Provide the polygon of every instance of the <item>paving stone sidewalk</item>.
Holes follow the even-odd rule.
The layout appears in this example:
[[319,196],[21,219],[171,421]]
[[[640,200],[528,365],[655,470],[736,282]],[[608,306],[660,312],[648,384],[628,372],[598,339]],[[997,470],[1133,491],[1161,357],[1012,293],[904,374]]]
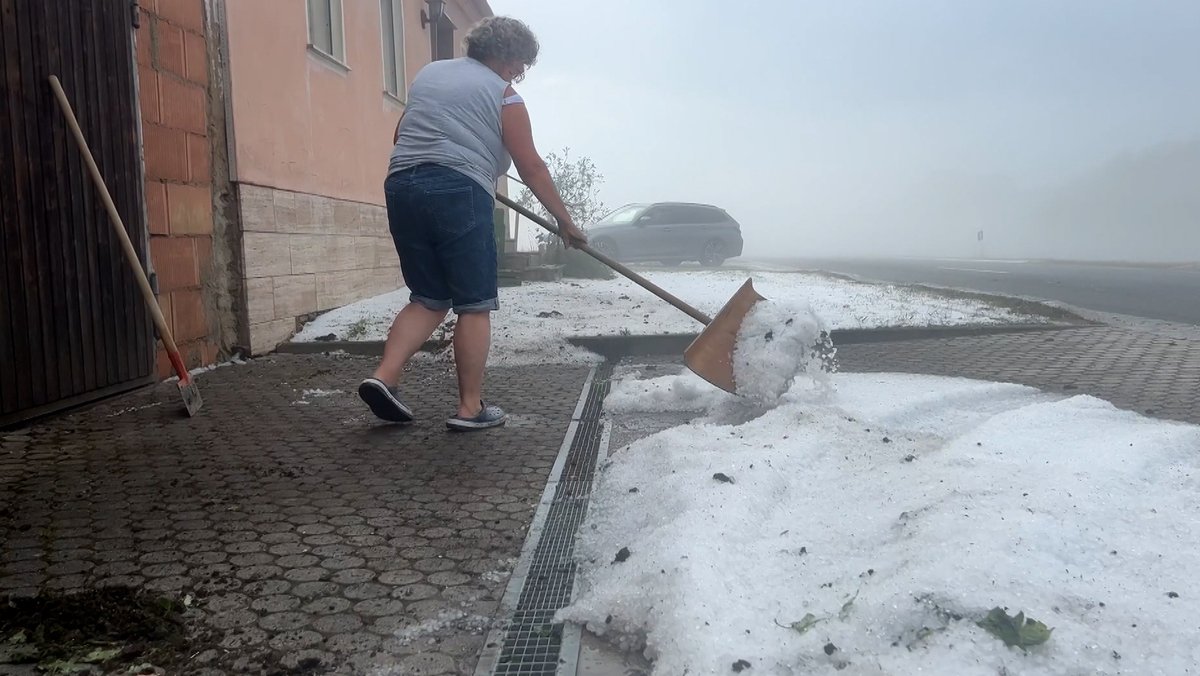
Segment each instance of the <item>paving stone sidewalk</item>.
[[903,372],[955,376],[1025,384],[1054,392],[1088,394],[1110,401],[1116,406],[1153,416],[1200,424],[1200,343],[1143,331],[1105,326],[1045,331],[839,346],[838,356],[843,371]]
[[562,367],[492,369],[488,396],[514,414],[507,429],[459,436],[444,431],[444,418],[453,408],[454,379],[444,367],[419,366],[406,378],[405,395],[423,419],[409,428],[376,424],[353,394],[357,381],[371,369],[374,360],[336,356],[274,356],[200,375],[205,408],[196,419],[181,418],[174,386],[164,384],[0,438],[0,595],[127,585],[195,601],[188,613],[193,630],[208,637],[181,673],[226,674],[276,673],[471,674],[523,540],[587,375],[587,369]]

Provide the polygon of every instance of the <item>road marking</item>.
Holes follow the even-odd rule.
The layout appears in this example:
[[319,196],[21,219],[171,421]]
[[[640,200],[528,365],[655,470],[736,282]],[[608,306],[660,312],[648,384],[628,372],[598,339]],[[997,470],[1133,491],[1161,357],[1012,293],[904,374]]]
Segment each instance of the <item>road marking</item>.
[[940,270],[970,272],[992,274],[1009,274],[1009,271],[1005,271],[985,269],[971,268],[947,267],[939,267]]

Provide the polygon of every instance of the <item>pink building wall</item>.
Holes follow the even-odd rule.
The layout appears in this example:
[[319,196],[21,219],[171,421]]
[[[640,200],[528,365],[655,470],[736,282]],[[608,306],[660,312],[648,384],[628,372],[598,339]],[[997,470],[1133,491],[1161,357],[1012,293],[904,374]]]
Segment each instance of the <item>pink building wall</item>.
[[[305,0],[226,0],[224,24],[229,55],[230,172],[237,189],[237,217],[241,226],[244,302],[251,353],[268,352],[290,337],[311,315],[400,287],[402,280],[383,205],[383,186],[395,126],[403,110],[403,102],[385,92],[383,37],[380,0],[341,0],[345,56],[341,63],[310,48]],[[425,0],[402,0],[405,62],[408,83],[431,58],[431,27],[422,26],[421,13],[429,8]],[[491,12],[485,0],[447,0],[446,16],[454,25],[455,55],[462,55],[461,39],[470,26]]]
[[[393,130],[404,106],[384,93],[380,3],[376,0],[343,0],[346,59],[344,67],[308,49],[307,17],[303,0],[242,0],[226,3],[235,157],[236,181],[359,202],[382,204],[382,187]],[[423,0],[403,0],[404,42],[408,82],[430,58],[430,32],[421,26],[420,12],[428,7]],[[484,17],[480,5],[472,0],[448,1],[445,14],[457,25],[456,44],[472,23]]]
[[[234,128],[235,180],[286,190],[383,205],[382,186],[393,132],[404,105],[384,94],[382,46],[378,0],[342,0],[347,59],[344,67],[308,50],[307,18],[302,0],[245,0],[226,3]],[[420,28],[420,12],[426,8],[425,0],[404,0],[404,52],[409,82],[430,59],[430,31]],[[456,25],[456,54],[461,54],[461,35],[485,15],[473,0],[446,3],[446,14]]]

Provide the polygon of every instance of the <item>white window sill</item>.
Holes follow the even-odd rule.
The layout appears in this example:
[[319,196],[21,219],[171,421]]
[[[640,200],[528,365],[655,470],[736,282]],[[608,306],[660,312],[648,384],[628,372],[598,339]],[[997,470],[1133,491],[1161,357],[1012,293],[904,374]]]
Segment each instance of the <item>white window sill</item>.
[[403,108],[406,108],[407,104],[405,100],[396,95],[385,90],[382,92],[384,98],[388,101]]
[[315,57],[320,61],[333,68],[344,73],[349,73],[351,69],[346,63],[334,56],[309,43],[308,48],[309,54]]

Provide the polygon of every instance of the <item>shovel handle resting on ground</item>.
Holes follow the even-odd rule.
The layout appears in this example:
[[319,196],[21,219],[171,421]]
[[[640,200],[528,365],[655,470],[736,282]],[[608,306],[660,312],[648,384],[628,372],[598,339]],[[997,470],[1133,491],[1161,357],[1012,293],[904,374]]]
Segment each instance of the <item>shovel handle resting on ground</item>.
[[[584,244],[579,249],[685,313],[706,327],[684,352],[684,360],[689,369],[715,386],[732,393],[737,392],[733,364],[733,355],[743,320],[757,302],[765,300],[753,287],[752,280],[748,279],[721,309],[716,316],[711,318],[612,258]],[[561,237],[559,229],[545,219],[497,192],[496,199],[550,232]]]
[[57,102],[76,141],[91,177],[103,202],[111,224],[120,242],[128,263],[133,272],[156,327],[179,379],[179,386],[188,415],[194,415],[201,407],[203,402],[180,355],[156,298],[114,203],[59,80],[54,74],[48,79]]

